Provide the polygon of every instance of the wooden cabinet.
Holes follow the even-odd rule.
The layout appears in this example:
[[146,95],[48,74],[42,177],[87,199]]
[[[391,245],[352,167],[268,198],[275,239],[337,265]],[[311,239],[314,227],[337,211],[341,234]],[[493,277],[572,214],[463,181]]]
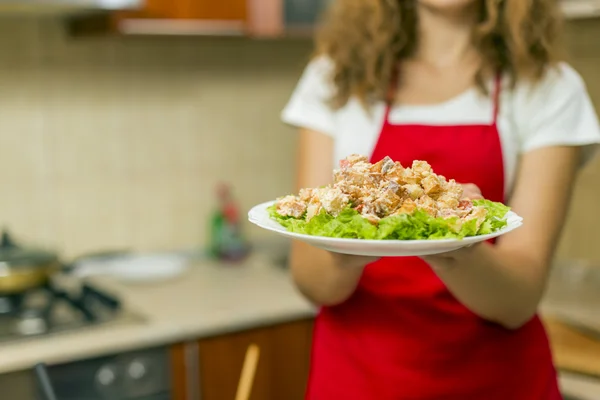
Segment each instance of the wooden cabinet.
[[[90,32],[97,33],[102,30],[133,35],[244,35],[256,37],[278,37],[297,34],[310,34],[321,13],[332,0],[164,0],[147,0],[142,9],[133,11],[122,11],[106,15],[71,19],[71,30],[74,34]],[[105,23],[100,22],[103,18]]]
[[246,352],[250,345],[255,344],[261,350],[250,400],[303,400],[308,377],[312,330],[312,320],[302,320],[247,331],[232,333],[174,346],[173,351],[173,400],[234,400]]

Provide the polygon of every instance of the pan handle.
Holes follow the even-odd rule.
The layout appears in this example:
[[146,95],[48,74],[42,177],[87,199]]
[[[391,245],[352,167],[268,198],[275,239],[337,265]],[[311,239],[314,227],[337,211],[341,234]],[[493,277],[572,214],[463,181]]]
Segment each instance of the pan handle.
[[58,400],[55,393],[46,368],[45,364],[41,363],[35,366],[35,374],[39,383],[42,394],[44,396],[44,400]]

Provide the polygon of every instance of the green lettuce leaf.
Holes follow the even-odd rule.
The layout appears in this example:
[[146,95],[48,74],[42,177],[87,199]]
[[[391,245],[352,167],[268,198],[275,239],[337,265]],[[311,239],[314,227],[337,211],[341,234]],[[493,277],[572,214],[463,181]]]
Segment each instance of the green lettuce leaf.
[[303,218],[299,219],[278,215],[275,204],[268,209],[270,216],[289,231],[296,233],[337,238],[367,239],[376,240],[417,240],[440,239],[459,239],[470,236],[481,235],[494,232],[506,226],[505,215],[510,210],[506,205],[485,200],[476,200],[473,205],[485,207],[488,212],[485,220],[478,229],[475,219],[461,223],[457,217],[449,218],[434,217],[419,209],[412,214],[404,214],[380,219],[378,226],[372,224],[355,210],[351,208],[345,209],[336,218],[323,210],[308,222]]
[[487,211],[486,219],[481,225],[477,233],[479,235],[489,234],[503,228],[507,225],[506,214],[510,211],[509,207],[501,203],[495,202],[488,200],[481,199],[473,201],[474,206],[483,206]]

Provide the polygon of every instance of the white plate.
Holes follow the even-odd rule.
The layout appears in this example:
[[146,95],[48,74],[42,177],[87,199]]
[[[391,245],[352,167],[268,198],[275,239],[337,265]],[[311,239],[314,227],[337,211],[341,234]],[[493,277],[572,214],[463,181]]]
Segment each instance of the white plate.
[[170,280],[179,277],[188,269],[189,265],[185,257],[175,254],[129,254],[106,260],[84,260],[76,264],[74,270],[74,275],[81,277],[85,277],[99,275],[107,275],[126,282],[154,282]]
[[375,240],[334,238],[308,235],[290,232],[270,217],[268,209],[275,201],[271,201],[256,206],[249,211],[248,216],[250,222],[264,229],[275,232],[286,237],[302,241],[319,248],[333,252],[354,255],[382,257],[417,256],[437,254],[453,251],[472,244],[485,241],[506,234],[522,225],[522,218],[512,211],[507,214],[507,226],[500,230],[491,234],[465,238],[461,240],[457,239],[425,240]]

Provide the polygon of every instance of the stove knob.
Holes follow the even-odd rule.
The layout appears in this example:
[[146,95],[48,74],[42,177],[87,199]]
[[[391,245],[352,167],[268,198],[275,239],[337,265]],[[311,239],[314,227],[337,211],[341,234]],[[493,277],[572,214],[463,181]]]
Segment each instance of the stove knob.
[[98,371],[96,375],[96,380],[100,385],[105,387],[113,385],[116,379],[116,374],[113,368],[108,366],[105,366],[98,370]]
[[128,367],[127,372],[130,378],[134,380],[139,380],[145,377],[147,372],[147,369],[144,363],[138,360],[135,360],[130,363]]

